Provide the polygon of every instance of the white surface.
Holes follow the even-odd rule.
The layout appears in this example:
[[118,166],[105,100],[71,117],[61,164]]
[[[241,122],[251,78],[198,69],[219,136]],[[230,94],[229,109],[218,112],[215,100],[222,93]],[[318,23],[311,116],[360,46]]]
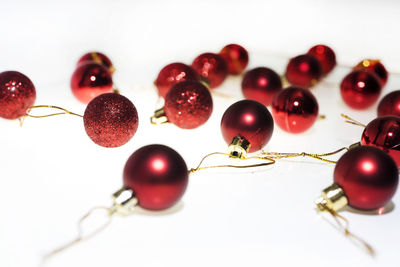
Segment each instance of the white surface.
[[[112,149],[101,148],[90,141],[79,118],[68,116],[36,120],[28,118],[22,128],[14,121],[1,120],[0,147],[0,197],[2,212],[0,223],[0,266],[37,266],[43,254],[73,238],[76,233],[75,222],[92,206],[110,204],[109,195],[121,186],[122,168],[129,155],[144,144],[163,143],[177,150],[191,168],[207,153],[227,149],[218,128],[222,113],[232,103],[241,98],[239,78],[229,78],[217,92],[234,96],[228,99],[214,94],[214,112],[207,124],[195,130],[181,130],[172,125],[155,127],[149,124],[149,118],[156,107],[157,97],[152,83],[161,67],[173,61],[191,62],[200,52],[217,51],[227,43],[238,42],[249,49],[251,60],[250,67],[268,66],[282,73],[288,57],[303,53],[314,44],[320,42],[332,45],[341,65],[353,65],[365,57],[381,58],[390,71],[400,71],[400,56],[398,52],[400,18],[398,14],[400,4],[396,1],[245,1],[85,1],[4,1],[0,2],[0,71],[15,69],[31,77],[37,88],[37,104],[54,104],[82,114],[85,107],[74,99],[69,88],[69,80],[78,58],[84,53],[93,49],[105,52],[113,61],[117,69],[114,80],[123,93],[135,103],[140,117],[139,129],[133,139],[123,147]],[[126,218],[116,217],[111,226],[98,236],[67,251],[50,260],[47,266],[348,266],[398,266],[400,259],[398,252],[399,238],[399,193],[392,199],[395,207],[392,212],[379,216],[368,215],[345,211],[340,213],[349,219],[351,230],[365,239],[377,250],[377,256],[372,259],[337,231],[315,211],[313,201],[323,188],[331,184],[333,166],[307,159],[281,160],[275,166],[253,170],[233,170],[225,169],[205,171],[191,175],[188,189],[181,203],[169,214],[155,215],[141,212]],[[339,114],[346,113],[365,123],[374,118],[377,106],[360,113],[349,109],[340,100],[338,84],[348,70],[339,67],[324,82],[312,89],[320,104],[320,113],[327,115],[327,119],[319,121],[308,132],[298,135],[287,134],[276,128],[266,151],[327,152],[359,141],[362,129],[344,123]],[[400,79],[392,75],[383,94],[400,88]]]

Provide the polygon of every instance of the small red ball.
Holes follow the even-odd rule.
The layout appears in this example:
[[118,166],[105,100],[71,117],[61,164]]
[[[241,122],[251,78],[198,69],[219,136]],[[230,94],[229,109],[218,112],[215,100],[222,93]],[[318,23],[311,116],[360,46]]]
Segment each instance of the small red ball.
[[107,68],[100,64],[93,62],[87,62],[79,65],[73,74],[71,78],[71,88],[74,95],[78,100],[85,104],[86,104],[99,95],[112,92],[113,88],[112,74]]
[[390,93],[385,96],[379,103],[377,111],[378,116],[392,115],[400,117],[400,90],[398,90]]
[[172,63],[166,66],[160,71],[156,80],[155,79],[155,84],[158,90],[160,96],[164,98],[172,86],[180,82],[188,80],[193,81],[199,81],[200,79],[196,72],[189,66],[185,64],[177,62],[178,63]]
[[226,78],[228,74],[228,68],[226,63],[224,59],[221,55],[213,53],[203,53],[194,59],[192,64],[192,68],[206,81],[211,88],[215,88],[222,84]]
[[191,129],[196,128],[205,123],[211,115],[213,108],[213,103],[211,95],[208,89],[204,85],[199,82],[191,81],[185,81],[176,84],[171,88],[166,96],[165,101],[164,111],[169,121],[179,127],[185,129]]
[[384,87],[387,82],[388,78],[388,73],[386,69],[382,63],[378,60],[366,59],[356,65],[353,69],[354,70],[362,70],[370,72],[375,74],[380,82],[382,87]]
[[30,79],[22,73],[15,71],[6,71],[1,73],[0,74],[0,117],[7,119],[15,119],[25,115],[27,108],[33,105],[35,101],[36,97],[36,91],[34,86]]
[[107,56],[102,53],[98,52],[90,52],[85,54],[78,60],[77,67],[83,63],[91,62],[93,61],[104,66],[112,72],[114,71],[114,67],[111,61]]
[[394,160],[400,168],[400,117],[394,116],[383,116],[375,119],[370,122],[365,128],[362,134],[361,141],[362,145],[374,146],[388,153]]
[[307,53],[312,55],[320,62],[322,69],[323,76],[324,75],[326,75],[333,70],[333,69],[336,65],[336,57],[334,51],[329,47],[325,45],[316,45],[311,48]]
[[311,127],[317,119],[319,106],[315,97],[310,91],[303,88],[291,86],[285,89],[276,95],[272,103],[272,113],[275,123],[282,129],[291,133],[300,133],[305,131]]
[[368,72],[362,71],[353,71],[345,77],[342,81],[340,86],[341,94],[342,98],[346,104],[352,108],[357,109],[366,109],[373,105],[377,100],[381,92],[381,86],[378,80],[374,74]]
[[271,104],[272,101],[275,96],[282,88],[282,83],[280,78],[278,74],[272,70],[268,68],[262,67],[258,67],[247,72],[244,77],[241,85],[243,94],[246,99],[254,100],[259,102],[267,106]]
[[398,183],[398,170],[396,165],[391,157],[381,150],[370,146],[360,146],[350,150],[341,157],[337,163],[334,172],[334,182],[342,188],[348,200],[349,206],[362,210],[374,210],[385,206],[391,199],[396,191]]
[[227,144],[231,143],[233,138],[238,135],[248,140],[250,144],[249,152],[254,152],[263,148],[269,141],[272,135],[274,127],[272,116],[266,107],[260,103],[252,100],[241,100],[231,105],[225,112],[221,120],[221,128],[222,134]]
[[243,71],[246,67],[249,61],[248,53],[246,49],[241,46],[237,44],[230,44],[226,46],[220,51],[220,54],[225,60],[227,64],[229,74],[236,75],[237,75],[243,72]]
[[85,130],[94,143],[104,147],[118,147],[128,142],[134,135],[138,127],[138,115],[135,107],[129,99],[121,95],[114,93],[106,93],[108,94],[103,94],[93,99],[87,106],[83,117]]
[[164,145],[148,145],[139,149],[130,156],[125,165],[123,173],[123,179],[124,185],[128,187],[134,191],[138,200],[138,204],[143,208],[151,210],[161,210],[169,208],[179,201],[185,192],[188,182],[188,170],[185,162],[181,156],[174,150]]
[[291,59],[290,60],[287,66],[285,75],[288,81],[293,85],[299,86],[307,88],[313,86],[319,81],[323,74],[321,65],[319,61],[313,56],[309,54],[303,54],[305,55],[300,55]]

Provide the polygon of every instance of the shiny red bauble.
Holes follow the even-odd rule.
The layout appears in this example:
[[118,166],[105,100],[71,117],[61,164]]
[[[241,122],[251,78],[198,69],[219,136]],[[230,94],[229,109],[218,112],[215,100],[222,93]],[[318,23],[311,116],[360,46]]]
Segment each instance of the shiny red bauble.
[[348,200],[348,205],[354,208],[362,210],[374,210],[385,206],[391,199],[396,191],[398,183],[398,170],[396,165],[391,157],[381,150],[370,146],[360,146],[350,150],[341,157],[337,163],[334,172],[334,182],[342,188]]
[[15,119],[25,115],[27,108],[33,105],[35,101],[36,97],[36,91],[34,86],[30,79],[22,73],[15,71],[6,71],[1,73],[0,74],[0,117],[7,119]]
[[128,142],[134,135],[138,127],[138,115],[135,107],[131,101],[124,96],[114,93],[106,93],[108,94],[103,94],[93,99],[87,106],[83,117],[85,130],[89,137],[97,144],[104,147],[118,147]]
[[78,66],[83,63],[94,62],[95,62],[104,66],[108,69],[113,73],[115,69],[111,61],[107,56],[102,53],[98,52],[91,52],[84,54],[78,61],[77,66]]
[[373,105],[377,100],[381,92],[381,85],[375,75],[371,73],[363,71],[353,71],[345,77],[342,81],[340,86],[340,90],[342,98],[346,104],[352,108],[357,109],[366,109]]
[[400,90],[398,90],[392,92],[388,94],[383,98],[381,100],[379,103],[377,111],[378,116],[392,115],[396,116],[400,116]]
[[192,64],[192,68],[200,75],[211,88],[215,88],[222,84],[228,74],[228,68],[226,63],[224,59],[221,55],[213,53],[203,53],[194,59]]
[[86,63],[80,64],[72,75],[70,84],[73,93],[76,98],[81,102],[85,104],[89,103],[91,100],[99,95],[112,92],[113,88],[112,73],[104,66],[100,64],[93,62],[88,62]]
[[243,94],[246,99],[254,100],[259,102],[267,106],[271,104],[272,101],[275,96],[282,88],[282,83],[279,75],[274,71],[268,68],[262,67],[258,67],[247,72],[244,77],[241,85]]
[[293,85],[299,86],[307,88],[313,86],[319,81],[323,74],[321,65],[319,61],[313,56],[309,54],[303,54],[305,55],[300,55],[291,59],[290,60],[287,66],[285,74],[287,81]]
[[307,53],[308,54],[312,55],[319,61],[322,68],[322,71],[323,75],[326,75],[333,70],[333,69],[336,65],[336,57],[334,51],[328,46],[320,44],[320,45],[313,46]]
[[220,52],[220,55],[224,58],[227,64],[229,74],[236,75],[237,75],[243,72],[243,71],[246,67],[249,61],[249,58],[247,50],[241,46],[237,44],[228,44],[230,45],[226,45]]
[[249,152],[254,152],[263,148],[269,141],[272,135],[274,127],[273,120],[270,113],[266,107],[260,103],[252,100],[241,100],[231,105],[225,112],[221,120],[221,128],[222,134],[227,144],[230,144],[235,136],[239,135],[249,141],[250,145]]
[[386,152],[395,160],[396,164],[400,167],[400,117],[394,116],[383,116],[375,119],[368,123],[364,130],[362,134],[361,141],[362,145],[374,146]]
[[138,200],[138,204],[143,208],[151,210],[161,210],[166,209],[172,206],[181,199],[186,189],[188,182],[188,170],[185,162],[181,156],[174,150],[164,145],[148,145],[139,149],[130,156],[125,165],[123,173],[123,184],[133,190]]
[[158,89],[159,95],[164,98],[173,85],[186,80],[193,81],[198,81],[201,79],[196,72],[189,66],[185,64],[177,62],[178,63],[172,63],[162,68],[158,75],[158,76],[154,83]]
[[272,103],[272,113],[275,123],[282,129],[291,133],[300,133],[305,131],[311,127],[317,119],[319,106],[316,99],[310,91],[303,88],[291,86],[283,90],[277,94]]
[[164,111],[169,122],[170,122],[183,129],[191,129],[196,128],[205,123],[211,115],[213,108],[213,103],[211,95],[209,91],[202,83],[193,81],[185,81],[176,84],[171,88],[165,98]]
[[356,65],[353,69],[354,70],[362,70],[370,72],[375,74],[380,82],[382,87],[387,83],[388,77],[388,73],[386,69],[382,63],[378,60],[369,59],[365,59]]

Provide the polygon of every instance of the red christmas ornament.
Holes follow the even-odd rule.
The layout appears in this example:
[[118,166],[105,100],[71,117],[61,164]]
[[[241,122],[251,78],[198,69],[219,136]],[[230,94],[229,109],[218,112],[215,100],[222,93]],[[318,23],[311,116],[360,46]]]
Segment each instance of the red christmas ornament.
[[377,111],[379,117],[380,116],[390,115],[399,116],[400,118],[400,90],[398,90],[390,93],[385,96],[379,103]]
[[287,66],[285,75],[288,81],[293,85],[299,86],[307,88],[313,86],[319,81],[323,74],[321,65],[319,61],[313,56],[309,54],[303,54],[305,55],[300,55],[291,59],[290,60]]
[[336,57],[334,52],[330,47],[320,44],[322,45],[317,45],[312,47],[307,53],[314,56],[320,63],[322,68],[322,71],[323,75],[326,75],[333,70],[333,69],[336,65]]
[[278,74],[272,70],[268,68],[262,67],[258,67],[247,72],[244,77],[242,81],[242,91],[245,98],[248,99],[257,101],[267,106],[270,105],[274,97],[282,88],[282,83],[280,78]]
[[353,69],[354,70],[362,70],[373,73],[376,75],[383,88],[387,82],[388,78],[388,73],[386,69],[382,63],[378,60],[366,59],[356,65]]
[[196,57],[192,64],[192,68],[206,81],[211,88],[215,88],[222,84],[228,74],[228,68],[224,58],[220,55],[213,53],[204,53]]
[[28,77],[21,73],[16,71],[6,71],[1,73],[0,74],[0,117],[7,119],[15,119],[25,115],[27,108],[33,105],[35,101],[36,97],[36,93],[34,85]]
[[99,52],[90,52],[85,54],[78,60],[77,67],[83,63],[94,62],[95,62],[104,66],[108,69],[109,69],[112,74],[115,70],[115,69],[110,59],[105,55]]
[[135,107],[131,101],[124,96],[114,93],[106,93],[108,94],[103,94],[93,99],[87,106],[83,117],[85,130],[89,137],[97,144],[104,147],[118,147],[128,142],[134,135],[138,127],[138,115]]
[[253,152],[262,149],[269,141],[272,135],[274,127],[273,120],[270,113],[266,107],[260,103],[252,100],[241,100],[231,105],[225,112],[221,120],[221,129],[223,137],[228,144],[231,144],[233,138],[239,135],[247,140],[250,144],[249,152]]
[[229,74],[236,75],[237,75],[243,72],[243,71],[246,67],[248,63],[249,59],[247,50],[241,46],[237,44],[230,44],[226,46],[220,51],[220,54],[225,60],[227,64]]
[[71,80],[71,88],[74,95],[78,100],[85,104],[89,102],[94,98],[99,95],[112,92],[113,90],[112,74],[107,68],[100,64],[93,62],[87,62],[79,65],[73,74]]
[[177,62],[178,63],[172,63],[164,67],[160,72],[155,82],[154,83],[158,89],[159,95],[164,98],[172,86],[180,82],[188,80],[193,81],[198,81],[201,79],[194,70],[189,66],[185,64]]
[[316,99],[310,91],[299,87],[292,86],[283,90],[277,94],[272,103],[272,113],[275,123],[282,129],[291,133],[297,133],[304,132],[312,126],[318,117],[318,104]]
[[381,92],[381,86],[378,80],[374,74],[368,72],[362,71],[353,71],[345,77],[341,83],[340,87],[341,93],[342,98],[346,104],[352,108],[357,109],[364,109],[368,108],[374,104],[377,100]]

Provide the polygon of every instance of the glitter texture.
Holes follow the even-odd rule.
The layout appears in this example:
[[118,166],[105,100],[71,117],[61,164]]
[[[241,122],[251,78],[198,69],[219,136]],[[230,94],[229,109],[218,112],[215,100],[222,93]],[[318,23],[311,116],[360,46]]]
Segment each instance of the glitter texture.
[[209,84],[210,88],[215,88],[222,84],[222,83],[226,78],[228,74],[228,67],[223,57],[220,55],[213,53],[205,53],[200,55],[193,61],[192,66],[193,69]]

